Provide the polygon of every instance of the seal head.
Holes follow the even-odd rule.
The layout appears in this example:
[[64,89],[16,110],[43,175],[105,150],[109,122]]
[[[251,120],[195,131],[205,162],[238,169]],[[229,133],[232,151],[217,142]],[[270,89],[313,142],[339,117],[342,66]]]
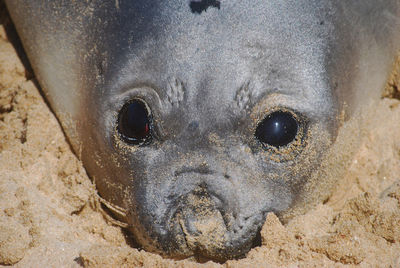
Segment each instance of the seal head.
[[[85,151],[88,157],[93,150],[100,154],[96,162],[87,159],[89,173],[95,175],[100,195],[125,209],[130,228],[141,245],[150,250],[174,257],[197,255],[221,260],[243,256],[258,241],[257,236],[268,212],[280,213],[286,211],[304,194],[303,187],[335,136],[337,112],[325,60],[331,27],[328,19],[322,27],[315,17],[314,6],[287,4],[280,6],[273,3],[247,6],[228,1],[219,9],[211,6],[200,14],[191,12],[186,3],[162,4],[145,32],[136,33],[134,45],[127,53],[115,52],[116,61],[105,72],[105,82],[98,91],[103,95],[94,97],[102,117],[91,118],[99,127],[86,136],[97,141]],[[296,8],[301,8],[304,16],[295,19]],[[264,16],[279,11],[279,20],[274,16]],[[323,42],[317,36],[326,36]],[[299,45],[312,42],[309,46]]]

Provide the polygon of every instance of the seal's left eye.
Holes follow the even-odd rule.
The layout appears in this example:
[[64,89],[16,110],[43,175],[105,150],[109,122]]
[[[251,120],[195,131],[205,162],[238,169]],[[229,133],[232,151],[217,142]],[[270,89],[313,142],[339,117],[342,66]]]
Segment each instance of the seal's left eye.
[[151,140],[151,125],[150,114],[148,109],[143,101],[136,99],[134,99],[123,106],[123,107],[119,113],[118,122],[118,131],[123,139],[128,143],[136,145],[146,143]]
[[284,146],[290,143],[295,140],[299,127],[298,122],[295,118],[290,112],[282,111],[276,111],[266,116],[259,124],[256,129],[255,135],[257,139],[263,143],[271,146],[278,147]]

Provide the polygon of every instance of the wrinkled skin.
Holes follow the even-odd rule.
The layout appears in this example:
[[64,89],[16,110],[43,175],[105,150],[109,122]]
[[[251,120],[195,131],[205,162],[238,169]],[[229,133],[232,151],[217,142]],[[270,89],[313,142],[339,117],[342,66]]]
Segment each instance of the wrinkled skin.
[[[378,94],[364,85],[382,86],[398,44],[400,5],[396,0],[374,1],[286,1],[206,1],[211,5],[201,11],[190,9],[202,1],[93,1],[89,3],[66,3],[62,1],[21,1],[11,0],[6,2],[37,77],[70,142],[96,184],[99,194],[113,206],[121,208],[124,212],[114,216],[126,222],[137,240],[145,249],[176,258],[195,255],[220,260],[241,257],[256,243],[258,233],[269,211],[282,216],[295,205],[305,202],[304,196],[314,194],[304,190],[311,177],[317,171],[324,155],[336,138],[339,114],[347,102],[350,114],[359,96]],[[124,104],[133,99],[140,99],[148,106],[152,119],[152,142],[142,146],[126,144],[117,131],[118,114]],[[299,130],[295,141],[284,147],[264,146],[253,136],[258,123],[272,111],[288,111],[299,121]],[[363,81],[366,73],[374,73],[370,81]]]

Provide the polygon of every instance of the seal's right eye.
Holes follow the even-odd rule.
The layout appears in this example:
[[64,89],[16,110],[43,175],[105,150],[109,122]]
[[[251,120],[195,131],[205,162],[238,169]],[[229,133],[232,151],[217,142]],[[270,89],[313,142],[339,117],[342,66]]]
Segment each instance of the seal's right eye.
[[149,110],[144,102],[138,99],[134,99],[127,103],[123,106],[119,113],[118,120],[118,131],[124,141],[130,144],[137,145],[145,144],[151,141],[151,118]]

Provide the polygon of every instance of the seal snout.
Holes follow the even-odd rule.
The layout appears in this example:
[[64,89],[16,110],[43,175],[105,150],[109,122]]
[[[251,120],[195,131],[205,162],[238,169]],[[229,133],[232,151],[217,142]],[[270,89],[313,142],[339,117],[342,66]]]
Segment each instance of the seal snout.
[[224,212],[219,209],[216,201],[202,184],[192,192],[187,195],[180,201],[179,208],[176,212],[173,219],[181,228],[187,247],[193,252],[206,257],[215,258],[224,249],[228,239],[228,232],[226,223],[224,219]]
[[[196,186],[195,185],[193,190],[179,197],[174,205],[176,208],[170,218],[170,223],[175,231],[175,237],[184,237],[179,246],[194,255],[217,260],[225,260],[227,256],[233,258],[240,257],[249,250],[253,243],[254,237],[256,236],[257,228],[252,228],[254,225],[254,217],[244,217],[238,210],[238,204],[232,200],[233,196],[231,194],[225,195],[221,195],[214,185],[210,185],[203,181]],[[205,177],[216,180],[222,176],[212,175],[201,175],[197,174],[201,177]],[[232,192],[234,189],[226,189],[227,192]],[[192,172],[191,176],[197,177]]]

